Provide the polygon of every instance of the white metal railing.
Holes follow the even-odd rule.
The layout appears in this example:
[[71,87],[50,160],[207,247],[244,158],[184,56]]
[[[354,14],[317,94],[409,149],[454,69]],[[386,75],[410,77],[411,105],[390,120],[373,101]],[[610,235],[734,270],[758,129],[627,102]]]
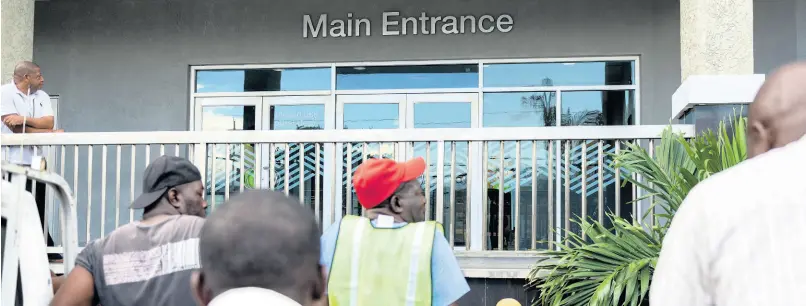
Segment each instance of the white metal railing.
[[[78,242],[76,230],[76,218],[75,201],[72,192],[63,178],[55,174],[10,164],[4,161],[2,165],[2,210],[3,224],[2,301],[3,305],[14,305],[15,301],[23,300],[27,303],[41,305],[47,304],[54,295],[49,270],[44,237],[40,225],[40,220],[33,194],[26,191],[26,181],[40,182],[51,189],[60,200],[62,213],[58,216],[63,226],[60,232],[64,234],[62,242],[64,258],[63,273],[68,273],[74,265],[78,250]],[[18,291],[18,272],[22,289]],[[24,296],[22,300],[17,294]]]
[[[274,188],[296,197],[314,211],[324,230],[345,214],[361,214],[361,209],[352,191],[351,180],[354,169],[368,158],[379,156],[403,160],[416,156],[425,158],[428,165],[423,183],[427,197],[427,216],[444,224],[447,237],[457,251],[525,251],[545,249],[560,241],[563,230],[580,231],[572,221],[575,216],[604,220],[605,211],[623,215],[638,215],[646,209],[647,203],[631,206],[624,205],[639,196],[635,186],[622,187],[623,178],[630,174],[610,166],[611,154],[618,152],[625,142],[636,142],[653,149],[665,125],[642,126],[589,126],[522,128],[356,130],[170,132],[122,132],[1,135],[4,155],[11,146],[32,145],[48,151],[54,171],[66,178],[77,194],[80,243],[103,236],[121,224],[138,218],[127,206],[140,192],[140,178],[147,163],[162,154],[188,157],[204,174],[208,201],[213,209],[231,195],[247,188]],[[693,125],[672,125],[673,130],[689,135],[695,134]]]

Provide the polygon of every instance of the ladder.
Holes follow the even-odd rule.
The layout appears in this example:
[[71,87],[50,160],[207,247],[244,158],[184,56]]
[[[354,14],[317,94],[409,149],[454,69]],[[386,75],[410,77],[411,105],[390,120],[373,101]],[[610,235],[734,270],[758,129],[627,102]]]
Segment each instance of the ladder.
[[47,245],[39,216],[38,209],[33,195],[25,190],[27,179],[44,183],[58,197],[61,207],[59,215],[61,223],[64,269],[64,275],[67,275],[74,266],[78,250],[76,210],[76,200],[66,181],[56,174],[16,165],[3,161],[0,166],[3,178],[0,193],[2,204],[0,211],[3,221],[0,265],[1,269],[0,286],[2,293],[0,297],[2,305],[48,305],[53,297],[53,289],[49,262],[47,256]]

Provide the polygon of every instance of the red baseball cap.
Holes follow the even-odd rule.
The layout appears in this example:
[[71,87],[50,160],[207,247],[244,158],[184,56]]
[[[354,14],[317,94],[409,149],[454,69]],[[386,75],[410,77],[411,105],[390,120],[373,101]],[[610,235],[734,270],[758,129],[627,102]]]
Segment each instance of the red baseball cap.
[[423,159],[419,157],[406,162],[400,163],[390,159],[371,159],[360,165],[354,172],[352,182],[358,199],[360,204],[367,209],[375,207],[393,195],[393,194],[401,184],[415,179],[424,173],[426,165]]

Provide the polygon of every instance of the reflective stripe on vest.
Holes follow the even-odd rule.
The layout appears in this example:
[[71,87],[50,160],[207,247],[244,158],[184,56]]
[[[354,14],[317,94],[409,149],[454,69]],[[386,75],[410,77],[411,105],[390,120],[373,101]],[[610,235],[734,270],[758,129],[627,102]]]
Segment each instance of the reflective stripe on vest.
[[398,306],[430,306],[432,302],[431,261],[434,234],[437,229],[441,229],[440,225],[432,221],[411,223],[399,228],[376,228],[371,225],[369,219],[355,216],[346,216],[341,222],[334,256],[332,262],[328,283],[328,297],[331,306],[362,306],[375,305]]

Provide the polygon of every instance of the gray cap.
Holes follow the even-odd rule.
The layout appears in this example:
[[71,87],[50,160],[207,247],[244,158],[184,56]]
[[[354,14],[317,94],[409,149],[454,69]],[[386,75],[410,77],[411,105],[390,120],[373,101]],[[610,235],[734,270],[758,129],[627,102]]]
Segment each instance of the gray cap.
[[141,209],[149,206],[153,204],[163,196],[168,189],[181,185],[201,180],[201,176],[199,171],[196,166],[186,159],[178,157],[165,155],[160,157],[155,160],[145,169],[142,188],[142,193],[130,206],[131,209]]

